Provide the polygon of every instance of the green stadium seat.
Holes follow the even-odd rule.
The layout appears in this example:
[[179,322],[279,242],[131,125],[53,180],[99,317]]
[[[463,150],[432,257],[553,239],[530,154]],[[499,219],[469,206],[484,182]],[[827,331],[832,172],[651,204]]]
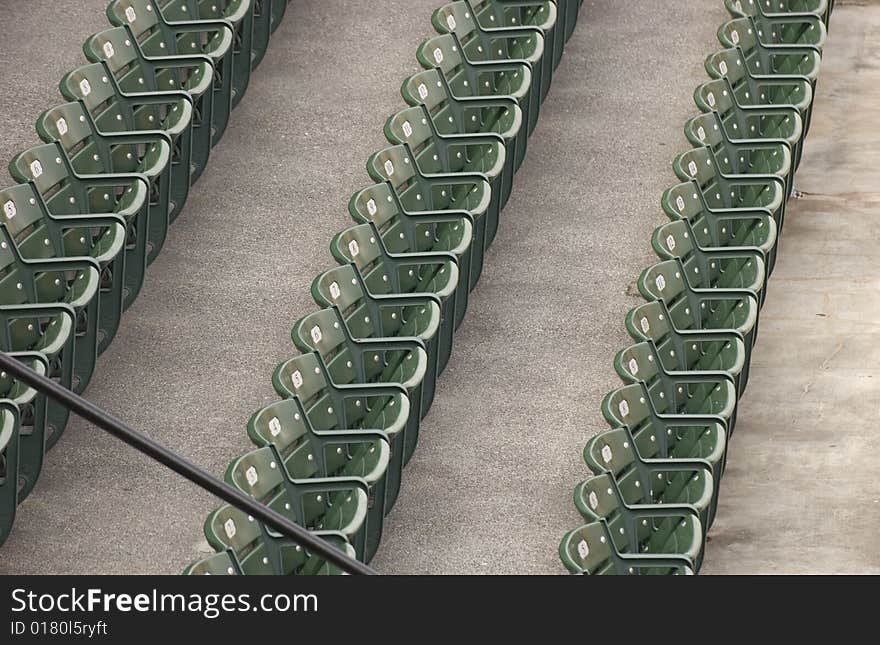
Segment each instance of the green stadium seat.
[[830,4],[828,0],[770,0],[724,0],[726,7],[732,17],[756,16],[777,17],[786,17],[802,15],[819,17],[827,20]]
[[[175,99],[184,98],[192,104],[191,162],[190,183],[197,181],[207,164],[212,144],[212,131],[216,126],[213,122],[213,69],[210,59],[204,56],[182,56],[158,58],[146,57],[136,46],[126,28],[118,27],[103,31],[88,38],[83,47],[86,57],[91,62],[104,62],[112,77],[121,93],[127,94],[141,102],[141,95],[159,92],[182,92],[184,96],[173,95]],[[145,118],[150,125],[158,125],[159,121],[155,114],[148,113]],[[155,111],[155,102],[150,106]]]
[[[188,61],[190,65],[203,65],[206,61],[211,67],[211,85],[212,90],[211,109],[212,145],[216,145],[222,137],[228,124],[232,107],[233,71],[233,30],[224,22],[209,24],[188,22],[184,23],[168,23],[154,6],[153,0],[111,0],[106,11],[110,24],[126,29],[143,57],[156,61],[182,59]],[[185,75],[171,73],[166,69],[163,80],[179,87],[186,80]],[[89,58],[94,62],[103,58],[110,58],[104,50],[97,51],[92,45],[91,54],[100,58]],[[161,84],[155,89],[163,89]]]
[[[390,213],[377,205],[383,204],[382,195],[392,196],[387,184],[374,184],[377,192],[367,189],[357,194],[350,205],[352,213],[371,212],[370,199],[377,203],[375,223],[370,222],[347,229],[336,235],[331,242],[331,253],[340,264],[354,263],[372,294],[403,294],[427,296],[435,299],[440,303],[441,313],[438,348],[438,372],[444,371],[452,352],[454,331],[462,321],[467,308],[469,294],[467,264],[469,257],[470,221],[462,216],[444,214],[448,219],[426,215],[424,222],[419,222],[419,214],[408,215],[399,211],[382,221]],[[449,251],[430,249],[422,252],[419,242],[426,239],[425,246],[434,246],[431,237],[448,242],[437,247],[451,246]],[[460,233],[462,241],[454,241]],[[380,225],[385,233],[380,233]],[[463,268],[459,270],[459,261]]]
[[0,205],[3,209],[0,219],[5,225],[23,257],[30,260],[87,256],[96,261],[101,270],[100,292],[97,321],[90,321],[97,326],[97,353],[103,352],[112,340],[118,328],[123,309],[125,220],[117,214],[97,215],[51,215],[39,192],[30,184],[19,184],[0,191]]
[[[338,569],[327,564],[324,560],[310,554],[292,539],[281,536],[246,514],[233,507],[226,505],[209,514],[204,529],[208,543],[218,551],[229,554],[232,565],[233,573],[229,575],[229,566],[225,570],[229,576],[239,571],[245,575],[315,575],[338,574]],[[342,534],[332,531],[314,531],[317,535],[333,543],[353,558],[356,554],[354,547],[347,542]],[[218,565],[222,566],[224,558],[211,557],[209,563],[196,562],[184,572],[191,575],[213,573]]]
[[404,463],[408,462],[414,451],[418,440],[419,424],[430,406],[431,400],[422,397],[423,386],[428,366],[428,356],[423,343],[416,338],[354,338],[338,308],[328,308],[310,314],[296,322],[291,334],[294,343],[302,353],[317,351],[326,365],[332,381],[337,384],[368,383],[401,384],[406,388],[411,403],[410,416],[404,438]]
[[470,276],[470,288],[474,287],[482,270],[487,228],[488,211],[492,200],[491,186],[483,175],[471,173],[423,174],[412,160],[409,152],[405,146],[394,146],[376,153],[368,159],[367,168],[370,177],[377,183],[388,182],[397,198],[400,206],[405,212],[414,213],[421,211],[443,211],[460,216],[467,213],[474,222]]
[[274,32],[279,26],[285,14],[288,2],[288,0],[271,0],[271,31]]
[[4,543],[11,531],[15,518],[18,501],[18,483],[20,414],[18,406],[12,401],[8,399],[0,399],[0,546]]
[[765,269],[767,274],[771,273],[775,259],[778,230],[776,222],[771,213],[757,209],[724,209],[719,211],[709,210],[706,206],[699,191],[695,190],[692,181],[671,187],[664,192],[661,201],[662,208],[669,218],[674,221],[685,220],[693,237],[701,247],[734,248],[754,248],[760,250],[765,260]]
[[559,549],[560,558],[564,565],[571,573],[581,575],[694,575],[693,564],[686,556],[666,554],[661,555],[628,553],[618,553],[614,546],[614,538],[605,522],[597,521],[572,530],[563,537]]
[[254,12],[251,0],[153,0],[154,6],[158,6],[164,19],[171,22],[196,22],[208,25],[225,24],[233,33],[232,105],[234,109],[243,97],[249,84],[252,64],[253,49]]
[[[168,222],[174,221],[182,209],[188,196],[191,181],[192,153],[192,122],[193,108],[191,98],[185,91],[124,94],[102,62],[81,67],[67,74],[60,83],[61,93],[69,100],[81,102],[96,130],[103,135],[137,133],[141,135],[165,139],[171,146],[171,152]],[[163,221],[157,216],[153,227],[157,234],[159,225]]]
[[331,531],[343,535],[350,544],[355,547],[358,559],[364,561],[367,527],[368,488],[365,481],[359,477],[312,478],[297,480],[288,479],[282,467],[283,460],[273,446],[268,446],[247,453],[232,462],[227,470],[226,477],[227,482],[303,527],[315,531]]
[[40,194],[49,212],[54,216],[89,215],[120,215],[126,223],[125,267],[123,293],[123,308],[127,309],[134,301],[142,286],[146,269],[149,205],[149,184],[136,174],[114,174],[82,175],[75,173],[61,145],[54,143],[34,147],[16,156],[10,164],[10,174],[21,183],[30,182]]
[[725,468],[728,442],[728,433],[726,421],[718,415],[674,414],[658,412],[654,406],[644,383],[634,383],[617,389],[607,394],[602,403],[603,416],[612,429],[624,427],[628,430],[638,454],[643,460],[662,459],[689,461],[697,460],[708,465],[711,469],[716,489],[719,484]]
[[337,384],[332,381],[324,364],[316,352],[290,358],[278,366],[273,373],[273,384],[277,393],[286,399],[295,398],[302,404],[310,425],[317,432],[335,431],[342,432],[379,432],[388,437],[391,447],[390,464],[386,472],[384,509],[386,513],[392,508],[399,492],[403,462],[404,435],[410,416],[411,407],[407,392],[403,386],[394,384]]
[[171,146],[166,136],[141,132],[100,133],[83,107],[79,102],[72,102],[52,108],[41,115],[36,124],[37,133],[47,143],[59,143],[64,150],[74,171],[81,175],[121,174],[136,176],[150,186],[150,193],[147,241],[147,263],[152,262],[158,255],[165,241],[170,218]]
[[312,295],[318,305],[325,308],[336,307],[341,314],[353,338],[398,338],[415,339],[423,345],[427,354],[427,365],[422,384],[422,401],[433,401],[438,374],[438,350],[441,307],[438,298],[427,295],[389,294],[371,294],[355,264],[347,264],[328,270],[316,277],[312,284]]
[[480,174],[488,181],[492,190],[492,200],[488,211],[486,245],[490,245],[497,231],[501,208],[503,207],[502,192],[504,182],[503,171],[505,166],[506,150],[502,137],[495,135],[467,134],[442,135],[436,131],[429,114],[422,105],[403,110],[389,119],[385,127],[386,136],[392,144],[405,145],[423,174],[461,173]]
[[281,458],[287,477],[293,480],[335,477],[362,479],[368,485],[369,507],[367,519],[366,560],[371,560],[381,540],[386,498],[386,477],[390,463],[391,450],[388,436],[381,431],[354,429],[318,430],[313,427],[301,401],[295,397],[270,404],[254,414],[248,424],[248,435],[258,447],[274,446]]
[[676,261],[664,261],[643,270],[638,281],[638,289],[646,300],[657,300],[664,303],[668,311],[668,319],[676,330],[718,330],[733,331],[742,335],[746,352],[745,363],[749,364],[758,319],[759,307],[757,300],[751,292],[733,289],[701,289],[691,287],[682,274],[680,266]]
[[241,567],[234,552],[231,550],[225,550],[197,561],[187,566],[182,575],[245,575]]
[[[732,20],[722,25],[718,31],[718,39],[725,48],[737,48],[752,74],[767,74],[786,77],[800,77],[809,80],[814,89],[821,64],[821,51],[818,47],[768,41],[762,31],[760,37],[751,19],[743,18]],[[817,21],[817,27],[823,24]]]
[[272,29],[272,4],[273,0],[253,0],[253,12],[254,16],[253,31],[253,46],[252,69],[255,69],[260,63],[264,57],[268,47]]
[[[9,484],[17,489],[17,498],[19,504],[27,497],[35,485],[41,471],[46,448],[45,438],[48,431],[47,406],[48,397],[32,388],[13,378],[5,372],[0,372],[0,398],[10,400],[19,410],[18,429],[17,484]],[[7,355],[23,362],[34,371],[43,376],[49,374],[49,363],[47,357],[39,352],[7,352]],[[13,482],[16,475],[10,472]]]
[[[705,539],[704,528],[699,518],[699,511],[692,505],[683,503],[627,506],[611,475],[604,474],[592,477],[578,486],[574,493],[575,505],[589,523],[601,521],[607,525],[613,548],[619,553],[683,556],[696,572],[701,564]],[[700,477],[712,478],[708,469]],[[663,473],[659,473],[658,484],[662,485]],[[712,491],[712,485],[709,481],[708,490]]]

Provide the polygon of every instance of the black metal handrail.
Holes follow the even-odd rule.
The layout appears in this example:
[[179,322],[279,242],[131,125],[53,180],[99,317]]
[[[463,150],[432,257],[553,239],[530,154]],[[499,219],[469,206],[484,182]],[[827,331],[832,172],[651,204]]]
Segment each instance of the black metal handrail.
[[349,574],[378,575],[377,571],[366,565],[351,558],[325,541],[263,504],[252,498],[121,421],[98,407],[89,401],[36,372],[5,353],[0,352],[0,367],[11,375],[57,401],[78,415],[197,485],[290,538],[312,553],[320,556]]

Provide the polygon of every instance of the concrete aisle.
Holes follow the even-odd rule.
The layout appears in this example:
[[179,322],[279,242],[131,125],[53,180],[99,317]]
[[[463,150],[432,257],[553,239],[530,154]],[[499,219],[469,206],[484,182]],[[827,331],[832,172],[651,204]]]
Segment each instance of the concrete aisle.
[[880,484],[876,475],[880,438],[875,428],[880,411],[880,208],[880,130],[877,126],[880,98],[880,2],[837,4],[825,53],[812,125],[795,187],[805,195],[790,202],[778,259],[761,318],[760,336],[754,352],[749,388],[742,402],[719,507],[702,572],[706,573],[880,573],[880,554],[875,537],[880,526]]

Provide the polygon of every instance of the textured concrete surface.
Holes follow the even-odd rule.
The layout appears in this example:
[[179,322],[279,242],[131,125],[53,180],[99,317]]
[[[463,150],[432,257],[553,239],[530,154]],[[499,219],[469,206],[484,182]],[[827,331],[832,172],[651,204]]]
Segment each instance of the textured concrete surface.
[[790,203],[778,259],[762,315],[760,337],[754,352],[749,388],[743,400],[703,571],[709,573],[880,573],[880,553],[875,535],[880,524],[880,485],[876,476],[880,435],[874,430],[880,409],[880,246],[880,131],[876,126],[880,95],[880,6],[840,7],[833,14],[831,35],[825,52],[812,126],[795,186],[804,196]]
[[[443,377],[374,564],[381,571],[399,573],[560,573],[556,550],[561,535],[580,520],[570,500],[573,486],[587,474],[579,454],[585,440],[604,426],[597,406],[605,392],[616,385],[610,358],[627,339],[621,320],[637,299],[632,284],[641,267],[652,260],[650,230],[664,219],[657,205],[661,191],[674,180],[668,163],[685,144],[680,125],[694,110],[690,97],[725,14],[720,0],[685,2],[588,0],[553,85],[466,319],[456,338],[455,354]],[[401,105],[398,83],[417,68],[414,50],[431,32],[429,16],[440,0],[297,1],[290,9],[248,91],[145,284],[87,392],[91,399],[217,474],[249,445],[243,428],[250,413],[275,397],[269,380],[274,365],[294,351],[288,335],[292,322],[314,308],[307,288],[315,274],[333,263],[326,248],[333,233],[349,225],[345,207],[349,195],[368,181],[362,164],[384,142],[381,125]],[[0,573],[177,573],[204,548],[200,524],[216,501],[77,419],[48,458],[44,475],[20,511],[15,531],[0,552]],[[36,141],[32,124],[38,114],[60,98],[54,88],[63,73],[83,59],[78,46],[88,34],[103,27],[104,0],[33,0],[25,13],[12,3],[0,4],[0,21],[7,27],[0,62],[8,90],[0,95],[0,160]],[[769,527],[757,501],[737,492],[749,482],[747,454],[736,452],[717,530],[728,515],[761,518],[748,525],[757,552]],[[765,386],[753,385],[743,413],[753,407],[752,427],[740,420],[739,444],[775,425],[775,402],[758,399]],[[831,487],[838,477],[817,462],[792,473],[790,496],[802,505],[804,480]],[[738,572],[737,546],[722,550],[712,543],[706,568]],[[769,360],[773,317],[766,313],[758,359]],[[865,420],[846,417],[853,442],[864,438]],[[779,488],[769,475],[760,476],[766,497]],[[827,430],[841,426],[829,400]],[[39,40],[50,24],[52,48]],[[852,394],[841,375],[838,391]],[[745,510],[728,505],[741,496]],[[813,543],[809,531],[797,543]],[[771,299],[782,291],[771,284]]]

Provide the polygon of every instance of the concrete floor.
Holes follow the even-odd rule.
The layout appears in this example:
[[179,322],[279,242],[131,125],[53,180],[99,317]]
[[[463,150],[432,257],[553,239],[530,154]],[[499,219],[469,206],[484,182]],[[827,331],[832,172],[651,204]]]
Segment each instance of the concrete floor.
[[[686,145],[680,126],[695,110],[690,97],[726,12],[720,0],[684,2],[588,0],[553,85],[466,319],[456,338],[455,354],[443,377],[374,565],[387,573],[561,573],[556,550],[561,535],[579,522],[570,493],[587,471],[579,455],[586,439],[604,426],[598,406],[603,394],[617,384],[610,359],[627,340],[622,317],[638,300],[633,284],[641,267],[653,260],[649,233],[663,219],[658,196],[674,179],[668,163]],[[158,260],[87,392],[91,399],[219,475],[236,455],[250,448],[243,429],[249,414],[275,397],[269,380],[274,365],[294,352],[288,333],[294,321],[314,308],[308,288],[314,274],[333,264],[326,247],[333,233],[349,225],[347,197],[369,181],[362,167],[369,154],[385,144],[380,126],[402,103],[397,91],[402,78],[418,69],[414,50],[431,32],[429,17],[439,0],[400,0],[328,2],[297,0],[284,22]],[[848,520],[862,524],[869,489],[868,431],[868,394],[851,386],[859,355],[877,351],[866,335],[839,351],[807,393],[835,412],[835,441],[828,439],[815,402],[806,419],[798,407],[785,412],[799,423],[780,427],[777,410],[801,396],[802,386],[767,380],[776,355],[780,361],[822,361],[823,333],[835,333],[871,295],[867,281],[851,287],[855,296],[812,311],[819,299],[782,293],[783,282],[816,269],[814,254],[796,254],[804,246],[819,252],[830,244],[844,213],[871,215],[869,197],[851,197],[842,214],[836,198],[810,198],[793,206],[762,329],[706,568],[715,572],[766,571],[764,545],[776,541],[812,551],[807,560],[824,558],[824,546],[858,540]],[[77,419],[51,454],[34,493],[21,505],[15,530],[0,552],[0,573],[176,573],[205,549],[200,522],[218,502]],[[41,111],[59,99],[55,87],[62,74],[82,59],[78,45],[90,33],[104,27],[104,0],[32,0],[26,13],[0,3],[0,23],[7,26],[0,62],[8,90],[0,95],[0,160],[35,142],[32,123]],[[800,181],[802,190],[836,158],[841,172],[822,176],[822,181],[868,167],[872,155],[855,123],[834,132],[822,119],[856,118],[850,97],[860,90],[847,62],[859,41],[856,33],[839,44],[821,88],[811,143]],[[847,262],[821,262],[822,280],[809,280],[809,290],[836,289],[851,275],[873,275],[863,217],[841,228],[852,235],[832,248],[847,254]],[[862,144],[849,155],[843,145],[820,155],[823,130],[828,140],[850,134]],[[844,457],[848,473],[865,473],[861,487],[828,473]],[[785,455],[794,466],[767,474],[748,469],[757,454],[764,469]],[[858,10],[842,7],[835,15],[835,40]],[[36,36],[63,15],[73,18],[51,33],[51,49]],[[835,564],[838,570],[866,569],[848,551]],[[808,437],[810,447],[837,443],[836,454],[800,450]],[[779,555],[777,570],[794,571],[803,565]],[[781,349],[784,342],[810,343],[810,352]],[[787,501],[773,517],[763,509],[777,498]],[[856,76],[868,82],[877,71],[867,66]],[[781,321],[781,313],[803,313],[804,320]],[[760,493],[747,482],[765,483]]]

